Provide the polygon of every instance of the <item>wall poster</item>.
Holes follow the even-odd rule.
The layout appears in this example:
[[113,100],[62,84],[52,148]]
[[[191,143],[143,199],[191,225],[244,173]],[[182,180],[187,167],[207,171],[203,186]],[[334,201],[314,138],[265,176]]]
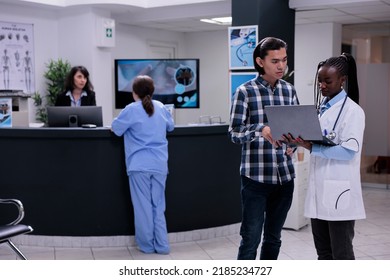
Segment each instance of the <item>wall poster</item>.
[[0,22],[0,91],[22,91],[29,94],[35,92],[34,65],[34,55],[33,32],[33,24],[28,24],[5,22]]
[[12,127],[12,98],[0,98],[0,128],[3,127]]
[[230,75],[230,103],[232,100],[237,88],[238,87],[242,84],[248,81],[257,77],[257,72],[231,72]]
[[252,25],[250,26],[244,26],[230,27],[228,28],[229,38],[229,66],[230,70],[239,69],[254,69],[253,60],[253,52],[257,44],[258,38],[258,29],[257,25]]

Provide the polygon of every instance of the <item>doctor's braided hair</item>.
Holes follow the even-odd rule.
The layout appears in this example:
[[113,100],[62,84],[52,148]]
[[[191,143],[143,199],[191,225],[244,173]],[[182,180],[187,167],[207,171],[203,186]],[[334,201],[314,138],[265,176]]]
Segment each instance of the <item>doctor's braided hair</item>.
[[155,89],[153,79],[150,77],[146,75],[139,75],[134,79],[133,84],[133,92],[135,92],[141,100],[142,102],[143,107],[148,115],[149,117],[153,115],[154,111],[154,106],[152,102],[152,97]]
[[318,73],[319,69],[323,66],[332,67],[336,68],[340,76],[346,76],[346,81],[345,90],[348,96],[355,102],[359,105],[359,90],[357,78],[357,69],[355,60],[352,55],[343,52],[340,56],[336,57],[331,57],[324,61],[322,61],[318,64],[317,69],[314,86],[315,98],[315,103],[317,104],[317,108],[319,107],[321,100],[321,94],[319,90],[318,79]]

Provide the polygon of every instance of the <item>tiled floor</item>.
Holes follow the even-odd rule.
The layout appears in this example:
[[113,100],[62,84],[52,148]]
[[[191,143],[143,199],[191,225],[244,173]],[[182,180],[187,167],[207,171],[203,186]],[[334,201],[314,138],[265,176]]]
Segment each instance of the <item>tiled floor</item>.
[[[53,247],[19,246],[28,259],[35,260],[125,260],[129,259],[140,260],[220,260],[235,259],[240,238],[238,234],[204,240],[171,243],[171,253],[168,255],[148,254],[144,254],[138,251],[136,247],[131,246],[115,247],[81,247],[77,248]],[[365,260],[369,259],[386,260],[390,260],[390,190],[371,188],[364,188],[363,190],[367,216],[366,220],[357,221],[356,226],[356,235],[354,243],[356,258]],[[307,226],[298,231],[290,230],[283,230],[282,237],[282,245],[279,259],[288,260],[311,260],[316,259],[316,255],[311,234],[310,226]],[[8,260],[17,258],[10,248],[4,244],[0,244],[0,259]]]

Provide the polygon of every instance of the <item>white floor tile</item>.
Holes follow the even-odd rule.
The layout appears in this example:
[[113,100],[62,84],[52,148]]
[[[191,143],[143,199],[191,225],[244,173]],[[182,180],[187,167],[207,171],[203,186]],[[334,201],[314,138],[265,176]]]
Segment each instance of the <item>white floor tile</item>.
[[171,244],[171,251],[170,256],[174,259],[191,260],[189,259],[200,260],[207,260],[212,258],[195,242],[187,242],[183,243]]
[[368,245],[356,246],[356,250],[357,249],[365,253],[366,255],[375,257],[387,255],[390,255],[390,244],[377,244],[375,245]]
[[55,248],[55,259],[60,260],[93,260],[94,258],[93,259],[92,249],[90,248]]
[[129,248],[125,247],[109,247],[107,248],[92,248],[93,255],[95,260],[129,260],[133,259],[132,254],[131,256]]

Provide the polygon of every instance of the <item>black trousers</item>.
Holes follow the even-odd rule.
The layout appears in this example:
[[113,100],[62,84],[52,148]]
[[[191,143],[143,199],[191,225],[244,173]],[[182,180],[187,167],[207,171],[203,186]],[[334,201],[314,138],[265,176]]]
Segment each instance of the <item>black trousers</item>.
[[328,221],[317,219],[311,219],[311,223],[315,246],[319,260],[353,260],[355,259],[352,242],[354,237],[354,230],[355,222],[354,220],[344,221]]

